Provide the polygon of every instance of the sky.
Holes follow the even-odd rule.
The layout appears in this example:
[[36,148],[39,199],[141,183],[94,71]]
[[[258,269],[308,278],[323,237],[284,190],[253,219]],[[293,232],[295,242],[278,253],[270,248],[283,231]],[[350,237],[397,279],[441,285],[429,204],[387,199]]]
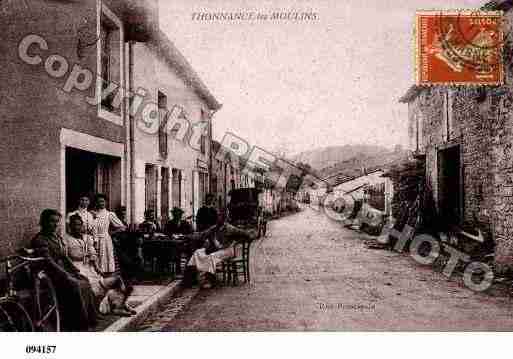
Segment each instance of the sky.
[[[214,138],[220,140],[227,131],[234,133],[243,138],[251,145],[257,145],[269,150],[293,154],[320,147],[353,144],[381,145],[390,148],[397,144],[407,146],[407,106],[397,101],[414,82],[414,49],[413,36],[415,9],[454,9],[477,8],[485,2],[473,0],[309,0],[267,0],[258,2],[245,0],[159,0],[160,27],[184,55],[212,93],[223,106],[214,116]],[[224,20],[210,21],[193,19],[193,13],[241,12],[270,13],[277,11],[315,12],[318,20]]]

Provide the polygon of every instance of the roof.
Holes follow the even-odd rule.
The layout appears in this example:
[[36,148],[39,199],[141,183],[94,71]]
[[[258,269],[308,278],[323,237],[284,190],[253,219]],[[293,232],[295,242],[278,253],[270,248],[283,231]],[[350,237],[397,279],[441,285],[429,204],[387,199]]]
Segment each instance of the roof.
[[177,72],[187,85],[191,87],[194,91],[206,104],[210,110],[215,111],[219,110],[222,106],[211,93],[206,86],[180,51],[176,47],[173,43],[162,30],[158,30],[154,35],[152,39],[153,44],[157,47],[161,55]]
[[424,89],[425,88],[420,86],[414,85],[413,84],[399,100],[400,103],[408,103],[414,100]]
[[331,186],[335,187],[345,183],[353,181],[357,179],[371,175],[377,172],[384,172],[382,168],[378,168],[367,172],[365,172],[365,174],[354,176],[350,176],[346,175],[341,172],[337,173],[326,178],[323,180],[326,180]]
[[107,4],[110,10],[120,14],[125,25],[125,41],[130,41],[147,42],[158,27],[158,2],[154,0],[131,0],[117,1],[113,0],[105,1]]

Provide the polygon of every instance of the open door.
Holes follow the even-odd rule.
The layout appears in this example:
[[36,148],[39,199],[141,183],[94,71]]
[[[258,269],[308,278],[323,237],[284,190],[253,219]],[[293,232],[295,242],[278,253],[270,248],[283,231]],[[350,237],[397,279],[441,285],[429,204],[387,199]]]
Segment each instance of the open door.
[[66,162],[65,166],[66,170],[65,178],[66,182],[66,212],[76,210],[80,196],[86,195],[90,198],[92,207],[93,196],[97,193],[102,193],[107,195],[107,209],[116,210],[121,204],[121,160],[120,158],[67,147],[65,152],[66,158]]
[[462,187],[460,151],[460,146],[456,145],[439,151],[438,154],[438,201],[440,217],[445,220],[448,225],[457,225],[461,224],[462,216]]

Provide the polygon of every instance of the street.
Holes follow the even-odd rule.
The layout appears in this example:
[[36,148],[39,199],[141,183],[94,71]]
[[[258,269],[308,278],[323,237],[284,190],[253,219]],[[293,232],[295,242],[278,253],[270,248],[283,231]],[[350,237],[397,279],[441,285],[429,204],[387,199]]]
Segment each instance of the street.
[[[251,284],[234,287],[222,287],[211,290],[201,290],[177,316],[177,300],[172,301],[161,313],[147,323],[139,330],[188,331],[223,331],[348,330],[509,330],[513,329],[512,306],[509,298],[473,292],[459,284],[459,280],[449,279],[427,267],[423,267],[404,254],[383,250],[369,249],[364,244],[365,235],[350,230],[308,207],[300,212],[269,222],[269,236],[252,244],[251,270],[252,278]],[[191,295],[191,291],[185,291],[184,296]],[[168,319],[165,313],[171,313]]]

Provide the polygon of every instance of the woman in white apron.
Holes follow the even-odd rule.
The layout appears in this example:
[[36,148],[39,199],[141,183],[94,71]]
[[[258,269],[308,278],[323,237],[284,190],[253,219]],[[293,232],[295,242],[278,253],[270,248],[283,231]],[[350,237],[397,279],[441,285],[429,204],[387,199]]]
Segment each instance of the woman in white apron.
[[98,258],[98,265],[101,271],[105,273],[111,273],[115,272],[114,250],[111,236],[108,229],[112,226],[116,230],[125,230],[126,227],[116,214],[106,209],[106,196],[102,194],[98,194],[96,197],[96,210],[93,214],[95,218],[93,226],[93,235],[96,243],[96,247]]

